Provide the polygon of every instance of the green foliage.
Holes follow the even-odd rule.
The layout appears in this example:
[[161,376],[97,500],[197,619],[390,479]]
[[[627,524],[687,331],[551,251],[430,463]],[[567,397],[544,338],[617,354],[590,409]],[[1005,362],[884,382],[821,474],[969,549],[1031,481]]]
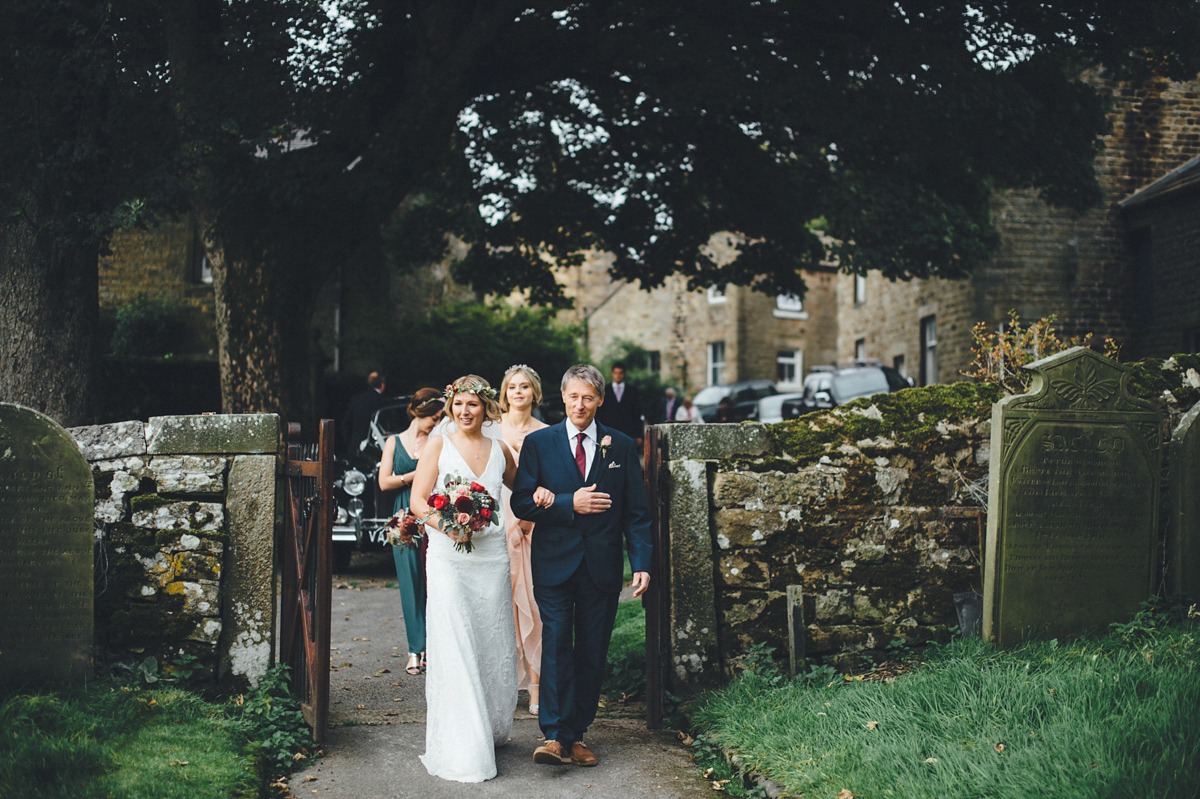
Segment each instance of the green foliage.
[[470,373],[479,374],[498,388],[505,369],[513,363],[525,363],[533,367],[542,378],[544,396],[557,396],[559,379],[568,366],[581,360],[574,330],[556,324],[550,311],[470,302],[433,307],[425,318],[381,322],[351,344],[376,354],[374,362],[383,364],[389,376],[389,390],[405,394],[423,386],[443,386],[459,376]]
[[261,752],[274,775],[290,773],[298,764],[297,755],[305,754],[311,743],[311,732],[304,720],[299,704],[291,695],[288,686],[289,677],[287,665],[278,664],[270,668],[256,685],[244,694],[238,696],[230,706],[230,714],[245,725],[250,739]]
[[601,691],[612,699],[642,696],[645,692],[646,678],[645,612],[640,600],[620,602],[618,609],[608,653],[606,675]]
[[179,310],[176,305],[162,297],[151,298],[139,292],[131,300],[116,311],[115,328],[110,345],[112,353],[119,356],[144,356],[169,354],[172,344],[178,340],[180,332]]
[[1200,617],[1196,603],[1183,594],[1175,594],[1167,597],[1152,596],[1141,603],[1139,611],[1128,623],[1111,623],[1110,629],[1128,643],[1135,643],[1144,639],[1153,639],[1158,632],[1183,624],[1191,617]]
[[697,699],[689,708],[700,738],[781,785],[787,794],[831,798],[844,790],[856,796],[1019,797],[1051,794],[1071,797],[1149,796],[1193,796],[1200,792],[1200,775],[1191,766],[1200,756],[1200,730],[1191,721],[1200,696],[1200,619],[1181,618],[1183,603],[1157,601],[1152,621],[1139,622],[1135,637],[1118,634],[1069,642],[1032,642],[1010,650],[996,649],[975,638],[959,639],[930,653],[921,663],[892,682],[809,679],[780,682],[749,669],[730,684]]

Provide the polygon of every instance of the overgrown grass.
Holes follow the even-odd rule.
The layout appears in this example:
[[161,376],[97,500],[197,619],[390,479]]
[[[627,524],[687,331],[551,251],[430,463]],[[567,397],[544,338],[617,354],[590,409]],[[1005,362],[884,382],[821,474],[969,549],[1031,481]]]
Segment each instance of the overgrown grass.
[[274,695],[281,683],[280,673],[274,670],[264,685],[226,705],[214,703],[179,687],[148,688],[105,682],[72,691],[15,694],[0,699],[0,799],[50,799],[103,796],[112,799],[149,799],[183,797],[197,799],[259,796],[268,776],[290,771],[294,754],[307,738],[307,731],[291,700]]
[[608,653],[606,675],[601,691],[611,699],[642,696],[645,690],[646,679],[645,616],[643,603],[639,599],[619,603]]
[[833,798],[845,789],[858,797],[1098,797],[1191,797],[1200,795],[1200,724],[1194,723],[1200,699],[1200,632],[1194,622],[1165,628],[1143,627],[1069,644],[1032,643],[1004,652],[976,640],[958,641],[935,652],[915,669],[890,683],[835,680],[785,680],[769,670],[747,671],[727,687],[701,697],[690,710],[700,747],[719,747],[738,756],[744,766],[782,785],[788,795]]

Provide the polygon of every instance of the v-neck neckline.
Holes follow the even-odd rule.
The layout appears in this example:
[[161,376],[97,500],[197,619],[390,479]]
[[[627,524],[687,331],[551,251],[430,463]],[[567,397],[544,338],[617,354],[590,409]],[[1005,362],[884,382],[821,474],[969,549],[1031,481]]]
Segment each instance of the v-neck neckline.
[[483,467],[483,473],[479,474],[475,473],[473,469],[454,440],[447,435],[446,440],[451,444],[470,473],[474,476],[476,480],[482,479],[490,464],[494,450],[494,439],[489,439],[485,436],[485,440],[489,442],[489,451],[487,459]]

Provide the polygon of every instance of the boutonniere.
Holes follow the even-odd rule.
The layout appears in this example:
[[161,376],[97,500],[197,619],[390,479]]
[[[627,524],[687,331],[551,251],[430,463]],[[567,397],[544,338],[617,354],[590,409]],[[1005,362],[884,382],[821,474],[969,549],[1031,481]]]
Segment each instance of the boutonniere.
[[601,453],[601,457],[605,457],[608,448],[612,445],[612,441],[611,436],[606,435],[600,440]]

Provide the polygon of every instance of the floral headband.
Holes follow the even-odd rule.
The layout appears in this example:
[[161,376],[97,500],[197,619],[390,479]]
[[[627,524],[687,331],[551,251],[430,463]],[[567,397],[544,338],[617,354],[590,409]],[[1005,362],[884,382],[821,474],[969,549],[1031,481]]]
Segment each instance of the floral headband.
[[450,400],[456,393],[466,393],[489,398],[493,400],[497,400],[497,394],[496,390],[481,383],[475,383],[470,385],[456,387],[452,384],[446,385],[443,395],[446,400]]
[[416,405],[414,411],[419,411],[429,406],[434,403],[441,402],[444,398],[439,395],[433,395]]
[[540,382],[540,375],[531,367],[525,364],[514,364],[507,369],[504,374],[506,377],[512,373],[519,370],[531,375]]

